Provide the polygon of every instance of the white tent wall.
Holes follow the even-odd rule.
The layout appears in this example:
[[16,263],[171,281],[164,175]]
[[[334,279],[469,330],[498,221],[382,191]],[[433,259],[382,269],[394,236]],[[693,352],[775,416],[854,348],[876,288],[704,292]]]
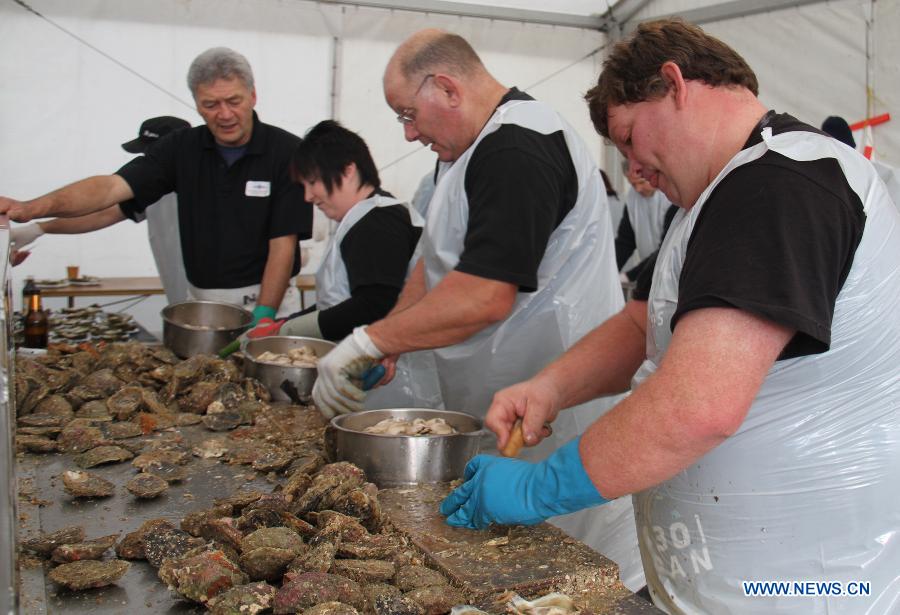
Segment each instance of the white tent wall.
[[[872,129],[874,156],[894,166],[900,166],[900,70],[896,60],[900,55],[900,1],[835,0],[764,12],[745,17],[702,23],[703,29],[736,49],[756,72],[760,85],[760,100],[770,108],[789,113],[817,128],[828,115],[840,115],[850,123],[893,111],[895,120]],[[701,8],[718,3],[708,0],[654,0],[635,15],[635,21]],[[869,86],[872,92],[871,107],[867,109],[867,35],[869,39]],[[863,132],[855,132],[857,146],[862,151]],[[871,23],[871,31],[867,33],[867,22]]]
[[[599,54],[589,55],[605,41],[603,34],[580,29],[382,9],[355,8],[295,0],[29,0],[28,5],[60,27],[54,26],[10,0],[0,1],[0,71],[7,85],[0,93],[0,125],[6,145],[0,153],[0,193],[25,200],[86,176],[112,172],[131,158],[118,145],[134,137],[143,118],[172,114],[200,124],[184,79],[190,60],[207,47],[226,45],[246,55],[254,69],[260,118],[300,135],[316,122],[332,115],[365,137],[383,171],[384,186],[402,198],[410,198],[421,176],[434,166],[434,155],[418,144],[407,143],[393,113],[384,102],[381,87],[382,70],[397,43],[417,29],[436,25],[466,35],[501,82],[524,88],[561,111],[601,156],[601,143],[593,131],[581,96],[596,78]],[[127,222],[85,236],[44,236],[36,242],[32,256],[15,270],[17,298],[24,277],[61,278],[67,265],[78,264],[85,275],[135,276],[156,274],[144,226]],[[158,331],[164,298],[156,295],[127,310],[152,331]],[[60,307],[63,300],[50,300],[51,307]]]

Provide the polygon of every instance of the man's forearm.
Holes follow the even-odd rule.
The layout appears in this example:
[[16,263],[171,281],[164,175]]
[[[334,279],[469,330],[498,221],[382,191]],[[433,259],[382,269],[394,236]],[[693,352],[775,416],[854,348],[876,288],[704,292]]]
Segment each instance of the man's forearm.
[[285,293],[291,274],[295,253],[295,249],[297,242],[296,235],[290,235],[270,239],[269,244],[269,252],[262,279],[257,304],[278,309]]
[[88,215],[133,198],[133,192],[125,180],[117,174],[91,177],[68,185],[48,194],[25,203],[28,220],[53,216],[68,218]]
[[679,321],[666,355],[657,371],[614,408],[591,425],[582,437],[580,451],[585,468],[600,493],[608,499],[643,490],[663,482],[691,465],[738,430],[769,371],[793,332],[761,318],[731,308],[709,308],[690,312]]
[[126,219],[120,208],[117,204],[87,215],[70,218],[56,218],[38,223],[45,234],[77,234],[89,232],[105,228]]
[[507,317],[515,302],[517,286],[507,283],[494,281],[454,271],[449,274],[434,288],[413,305],[369,326],[367,331],[373,342],[384,354],[391,355],[425,349],[444,347],[463,341],[485,328]]

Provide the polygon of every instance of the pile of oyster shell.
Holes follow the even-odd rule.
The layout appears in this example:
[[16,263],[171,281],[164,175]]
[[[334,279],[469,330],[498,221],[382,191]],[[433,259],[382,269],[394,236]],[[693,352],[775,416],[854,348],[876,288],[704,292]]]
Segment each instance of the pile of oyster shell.
[[[140,330],[134,318],[130,314],[106,312],[96,305],[86,307],[76,308],[75,307],[49,311],[49,342],[75,343],[88,341],[101,342],[127,341]],[[14,338],[19,345],[24,340],[23,320],[24,316],[17,314],[14,320]]]
[[[235,362],[201,354],[181,362],[169,350],[132,343],[112,343],[102,349],[85,345],[54,350],[44,356],[16,358],[15,387],[18,427],[16,441],[19,451],[70,453],[74,466],[61,474],[65,490],[74,497],[110,497],[116,491],[111,483],[87,471],[97,464],[130,462],[138,473],[126,488],[137,497],[155,497],[171,483],[184,479],[194,458],[214,459],[267,473],[274,484],[272,492],[241,491],[205,504],[176,523],[167,519],[150,520],[118,540],[116,535],[87,540],[81,527],[68,528],[21,543],[22,549],[58,565],[49,572],[51,580],[75,590],[112,584],[129,570],[128,560],[144,560],[157,569],[160,579],[182,598],[202,603],[214,613],[258,613],[271,608],[275,613],[429,615],[444,613],[467,598],[438,572],[424,566],[420,554],[389,525],[378,502],[378,490],[357,466],[344,462],[327,464],[321,447],[326,420],[313,408],[271,402],[267,390],[256,380],[243,378]],[[176,427],[201,423],[208,433],[189,445]],[[117,559],[103,559],[113,544]],[[140,436],[164,430],[151,440]]]

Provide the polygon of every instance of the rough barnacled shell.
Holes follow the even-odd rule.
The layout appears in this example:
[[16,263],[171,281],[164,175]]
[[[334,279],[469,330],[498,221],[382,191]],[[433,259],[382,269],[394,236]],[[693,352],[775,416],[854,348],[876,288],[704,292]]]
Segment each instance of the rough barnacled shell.
[[91,419],[95,421],[109,421],[113,418],[109,412],[105,402],[100,400],[94,400],[83,403],[75,413],[76,418]]
[[379,598],[392,597],[397,597],[402,596],[402,592],[393,585],[385,583],[373,583],[362,586],[366,602],[364,611],[371,613],[374,609],[376,602]]
[[124,382],[115,376],[111,370],[107,368],[92,373],[82,379],[81,385],[102,392],[103,396],[107,397],[112,395],[124,386]]
[[203,424],[209,429],[213,431],[227,431],[232,430],[239,426],[242,422],[242,416],[235,411],[230,411],[226,410],[221,412],[209,413],[202,417]]
[[220,505],[227,504],[233,507],[235,514],[240,514],[244,508],[260,499],[264,493],[256,490],[239,490],[224,498],[218,498],[214,500],[214,505]]
[[310,543],[314,544],[320,541],[345,542],[355,542],[363,539],[370,533],[361,525],[359,521],[346,515],[329,510],[320,512],[317,518],[317,526],[322,529]]
[[169,559],[160,570],[160,577],[183,597],[199,602],[206,602],[220,593],[236,586],[246,584],[249,578],[221,551],[206,551],[196,555],[179,559]]
[[227,441],[222,437],[213,437],[202,441],[197,445],[193,447],[192,452],[195,456],[205,459],[212,458],[219,458],[229,452],[229,448]]
[[210,601],[209,605],[211,615],[254,615],[271,609],[277,591],[275,587],[263,582],[240,585],[219,594]]
[[132,417],[143,405],[142,388],[135,386],[125,386],[107,399],[106,404],[109,412],[119,420],[126,420]]
[[192,536],[188,533],[170,526],[150,530],[143,536],[143,547],[144,555],[148,562],[155,567],[159,567],[166,558],[175,558],[183,556],[191,550],[204,545],[204,540]]
[[200,536],[202,526],[206,524],[209,520],[225,517],[230,517],[233,512],[233,507],[229,504],[222,504],[209,509],[194,511],[184,516],[180,525],[183,530],[194,536]]
[[75,456],[73,460],[80,468],[88,468],[107,463],[115,463],[124,461],[134,458],[133,453],[119,446],[98,446],[88,451]]
[[49,578],[55,582],[75,590],[102,587],[113,584],[126,573],[130,566],[128,562],[120,560],[99,561],[89,560],[84,560],[61,565],[50,571]]
[[57,416],[65,418],[73,417],[74,413],[71,403],[62,396],[57,394],[46,396],[35,407],[33,414]]
[[214,540],[233,549],[238,550],[243,536],[239,529],[234,525],[234,519],[226,517],[214,519],[208,521],[200,527],[200,536],[208,540]]
[[271,446],[266,448],[252,463],[252,468],[260,472],[280,471],[287,467],[293,459],[293,455],[290,451],[280,447]]
[[374,612],[378,615],[425,615],[425,608],[421,605],[408,597],[401,595],[386,595],[374,599]]
[[165,519],[153,519],[143,523],[138,529],[125,535],[122,540],[116,546],[116,552],[119,557],[127,559],[145,559],[144,544],[144,539],[150,532],[160,532],[167,528],[174,529],[172,523]]
[[61,429],[70,419],[63,417],[45,414],[40,414],[36,413],[28,416],[21,416],[17,418],[17,424],[22,426],[43,427],[57,427]]
[[103,423],[97,426],[104,435],[104,436],[112,440],[117,440],[137,437],[143,433],[139,426],[130,422],[112,422],[110,423]]
[[67,563],[82,560],[93,560],[100,559],[106,551],[113,547],[117,538],[117,534],[107,536],[78,543],[61,545],[55,548],[51,555],[51,561],[58,563]]
[[274,610],[276,614],[294,613],[323,602],[338,601],[359,608],[363,608],[365,601],[361,588],[356,582],[341,576],[324,573],[305,573],[301,574],[287,573],[285,577],[286,581],[275,597]]
[[438,584],[418,588],[406,593],[405,597],[419,604],[424,608],[426,615],[441,615],[450,611],[454,605],[465,603],[465,598],[460,591],[446,584]]
[[338,552],[339,556],[348,558],[367,559],[382,559],[391,558],[395,552],[402,548],[403,544],[401,539],[396,536],[388,534],[376,534],[367,536],[360,540],[355,542],[343,542],[339,545]]
[[186,451],[176,448],[174,449],[171,448],[167,449],[160,449],[152,450],[142,454],[134,459],[131,464],[135,467],[142,470],[146,470],[153,465],[164,462],[174,464],[187,464],[190,460],[190,456]]
[[181,412],[175,415],[176,424],[179,426],[185,426],[198,424],[202,421],[202,417],[198,414],[187,412]]
[[168,483],[164,480],[150,473],[140,473],[130,480],[126,485],[126,489],[138,498],[147,499],[152,499],[157,497],[163,493],[168,489]]
[[245,511],[237,520],[236,524],[239,529],[246,534],[262,528],[272,528],[285,526],[285,524],[282,518],[282,512],[267,508],[260,508]]
[[22,434],[17,434],[15,438],[16,447],[18,451],[27,451],[35,453],[50,453],[58,451],[59,445],[56,440],[41,436]]
[[70,526],[54,532],[40,535],[36,538],[23,541],[21,545],[23,550],[47,557],[57,547],[64,544],[72,544],[82,542],[85,537],[85,532],[82,527],[74,526]]
[[351,606],[338,601],[332,601],[328,602],[323,602],[303,611],[303,615],[358,615],[359,611]]
[[371,583],[384,582],[388,581],[394,577],[396,570],[393,562],[384,560],[352,560],[340,559],[335,560],[331,568],[331,572],[354,580],[361,583]]
[[243,538],[239,545],[240,551],[244,553],[253,550],[265,547],[289,550],[296,556],[305,551],[306,546],[300,536],[293,531],[285,527],[265,527],[252,532]]
[[300,555],[288,565],[289,570],[300,573],[307,572],[323,573],[327,572],[332,568],[337,550],[337,544],[330,542],[322,542],[306,552]]
[[397,572],[394,583],[402,591],[407,592],[417,588],[433,585],[448,584],[447,580],[438,572],[427,567],[415,565],[401,567]]
[[63,472],[62,477],[65,491],[70,494],[76,497],[107,497],[112,495],[115,491],[115,487],[113,483],[95,474],[84,471],[71,470]]
[[85,421],[74,420],[65,425],[57,440],[60,451],[67,452],[80,453],[91,449],[107,441],[101,430]]
[[261,547],[256,549],[245,551],[240,557],[240,567],[254,581],[264,580],[269,581],[278,581],[284,573],[287,566],[296,556],[293,550],[268,547]]

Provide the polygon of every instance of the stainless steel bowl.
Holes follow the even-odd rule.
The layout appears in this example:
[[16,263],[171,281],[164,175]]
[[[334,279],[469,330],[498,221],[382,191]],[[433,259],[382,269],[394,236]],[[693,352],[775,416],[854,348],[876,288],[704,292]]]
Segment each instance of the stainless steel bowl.
[[[326,451],[333,460],[351,462],[363,469],[370,480],[380,487],[389,487],[417,483],[443,482],[462,477],[466,463],[478,453],[479,443],[484,433],[482,420],[466,413],[450,411],[412,408],[374,410],[337,416],[331,420],[325,435]],[[443,418],[461,433],[450,435],[404,436],[363,433],[364,429],[388,418],[416,419]]]
[[163,323],[163,344],[183,359],[198,354],[215,354],[249,328],[253,314],[239,306],[223,302],[203,301],[187,301],[168,305],[161,312]]
[[307,346],[320,358],[336,346],[333,342],[315,338],[295,336],[273,336],[248,341],[244,351],[244,375],[260,380],[266,386],[275,400],[306,404],[310,402],[312,390],[317,374],[317,369],[300,367],[276,365],[257,361],[256,357],[266,351],[282,354],[286,354],[291,349]]

